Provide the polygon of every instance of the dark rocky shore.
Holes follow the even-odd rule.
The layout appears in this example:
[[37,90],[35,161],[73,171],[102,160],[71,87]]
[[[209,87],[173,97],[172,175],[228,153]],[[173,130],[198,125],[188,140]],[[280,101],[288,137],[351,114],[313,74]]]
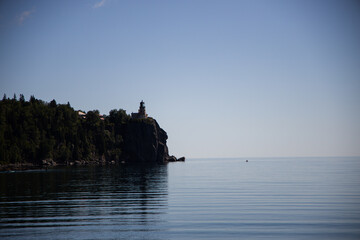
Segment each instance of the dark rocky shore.
[[178,158],[169,155],[168,148],[166,142],[168,138],[167,134],[159,125],[155,119],[151,118],[144,119],[130,119],[123,127],[123,142],[121,158],[119,159],[111,159],[104,156],[95,156],[91,159],[83,160],[72,160],[65,162],[57,162],[50,158],[42,159],[39,164],[29,163],[28,162],[24,163],[6,164],[0,165],[0,171],[27,170],[31,169],[48,168],[59,166],[69,166],[92,165],[106,165],[129,164],[164,164],[171,162],[185,161],[185,157]]
[[145,103],[141,100],[138,112],[129,114],[124,110],[111,110],[108,115],[101,115],[98,110],[84,112],[80,110],[74,110],[69,103],[65,104],[57,104],[55,100],[48,103],[31,96],[27,102],[22,94],[17,101],[16,95],[12,100],[4,95],[0,103],[0,171],[9,170],[22,170],[42,167],[47,168],[57,166],[98,165],[131,164],[164,164],[169,162],[184,161],[185,157],[178,159],[174,156],[169,156],[167,144],[168,135],[159,125],[155,119],[148,116],[145,107]]
[[[179,160],[174,156],[169,156],[168,149],[166,142],[168,138],[167,134],[159,125],[156,120],[151,118],[140,120],[133,120],[128,122],[124,129],[123,136],[124,140],[123,151],[123,157],[122,161],[128,162],[149,163],[162,163],[178,161]],[[186,159],[184,157],[179,159],[180,161],[184,161]]]

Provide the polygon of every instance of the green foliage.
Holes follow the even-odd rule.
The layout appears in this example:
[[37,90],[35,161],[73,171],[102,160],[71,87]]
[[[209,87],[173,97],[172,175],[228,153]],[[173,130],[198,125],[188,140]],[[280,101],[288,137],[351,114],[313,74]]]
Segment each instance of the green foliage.
[[13,99],[8,99],[5,94],[0,103],[0,163],[15,163],[28,162],[39,164],[43,159],[50,158],[54,159],[57,163],[65,163],[69,161],[84,160],[91,161],[104,157],[108,160],[119,160],[122,151],[121,148],[123,140],[122,135],[123,126],[128,122],[130,118],[124,110],[111,110],[109,116],[101,117],[98,110],[90,111],[84,117],[80,116],[69,104],[57,104],[54,99],[50,103],[46,103],[31,96],[29,101],[25,101],[24,96],[20,95],[19,100],[17,100],[15,93]]

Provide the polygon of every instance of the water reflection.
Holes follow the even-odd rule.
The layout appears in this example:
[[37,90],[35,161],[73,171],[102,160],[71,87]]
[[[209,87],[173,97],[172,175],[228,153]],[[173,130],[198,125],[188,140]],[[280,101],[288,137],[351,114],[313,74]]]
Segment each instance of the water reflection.
[[158,233],[162,231],[161,227],[166,213],[168,192],[167,166],[150,166],[144,167],[121,166],[117,167],[69,168],[54,169],[46,171],[32,171],[0,174],[0,238],[8,237],[21,239],[25,238],[44,239],[55,238],[59,239],[74,238],[100,239],[111,238],[135,238],[159,239]]

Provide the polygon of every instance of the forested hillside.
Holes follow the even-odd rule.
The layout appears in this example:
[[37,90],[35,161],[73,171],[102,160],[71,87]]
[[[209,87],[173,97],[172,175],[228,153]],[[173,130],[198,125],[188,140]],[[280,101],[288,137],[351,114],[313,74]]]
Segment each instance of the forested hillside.
[[16,96],[11,99],[4,96],[0,103],[0,164],[19,163],[26,163],[41,164],[42,159],[52,159],[58,163],[65,164],[70,161],[83,160],[81,161],[117,160],[121,157],[123,140],[122,133],[123,126],[131,119],[124,110],[114,110],[110,111],[109,115],[101,117],[97,110],[87,112],[86,115],[82,116],[70,106],[70,103],[64,104],[57,104],[55,100],[48,103],[31,96],[27,102],[21,94],[18,100]]

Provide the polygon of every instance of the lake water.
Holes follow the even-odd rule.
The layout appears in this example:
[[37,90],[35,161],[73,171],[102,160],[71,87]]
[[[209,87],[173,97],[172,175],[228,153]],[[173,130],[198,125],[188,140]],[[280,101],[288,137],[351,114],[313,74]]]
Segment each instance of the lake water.
[[0,239],[199,239],[360,239],[360,158],[343,158],[249,158],[249,163],[242,159],[190,159],[183,163],[171,163],[167,165],[137,168],[129,166],[95,167],[78,167],[8,173],[0,173]]

